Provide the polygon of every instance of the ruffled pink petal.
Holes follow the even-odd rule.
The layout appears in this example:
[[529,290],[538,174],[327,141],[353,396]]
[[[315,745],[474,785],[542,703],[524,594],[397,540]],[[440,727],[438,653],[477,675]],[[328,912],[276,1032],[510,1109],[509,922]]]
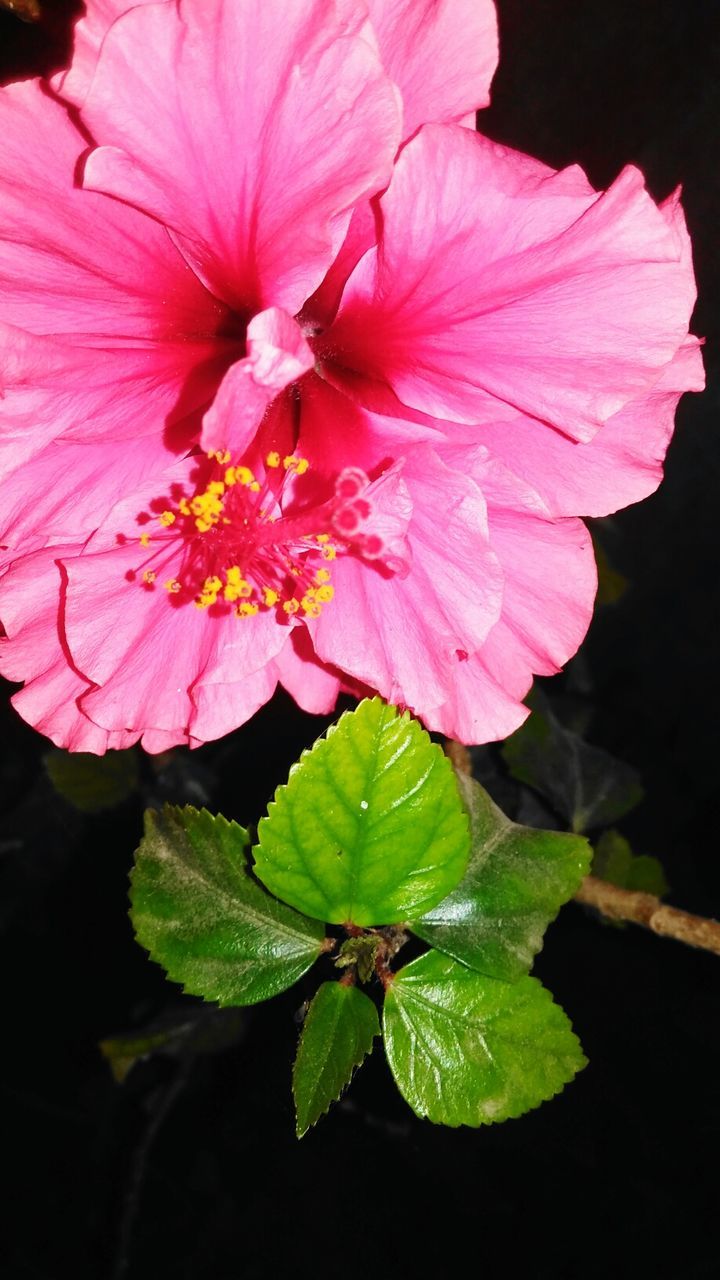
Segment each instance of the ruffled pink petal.
[[[172,229],[185,256],[217,295],[242,312],[277,304],[294,314],[317,286],[343,240],[354,202],[386,186],[400,138],[398,96],[367,41],[347,33],[348,21],[324,0],[244,0],[184,0],[178,5],[146,5],[121,17],[107,33],[82,115],[100,147],[88,156],[84,185],[134,203]],[[357,7],[354,26],[361,27],[364,13]]]
[[[138,536],[148,528],[148,514],[166,505],[176,485],[189,485],[198,463],[191,457],[154,477],[116,504],[82,552],[62,562],[68,580],[63,628],[73,666],[95,687],[83,700],[83,711],[98,725],[107,730],[160,731],[176,735],[177,742],[202,737],[193,727],[199,710],[194,691],[200,686],[235,684],[255,675],[272,660],[288,638],[289,629],[278,624],[272,611],[261,611],[258,616],[242,619],[201,610],[167,592],[162,583],[182,575],[183,537],[156,538],[147,549],[140,545]],[[149,565],[158,580],[145,584],[142,577]]]
[[271,308],[253,317],[247,328],[248,356],[229,368],[210,409],[204,416],[201,443],[205,451],[229,450],[234,457],[242,455],[250,443],[269,404],[278,394],[314,366],[314,356],[296,321],[285,312],[277,308]]
[[453,461],[477,477],[487,498],[491,543],[506,574],[501,615],[480,650],[455,664],[449,696],[441,707],[423,709],[423,718],[428,727],[468,744],[484,742],[507,736],[525,720],[528,711],[521,703],[535,675],[554,675],[578,649],[591,619],[597,579],[589,533],[578,519],[549,519],[538,496],[482,451],[457,451]]
[[[493,0],[402,0],[368,0],[371,19],[383,66],[400,89],[403,102],[403,140],[410,138],[423,123],[458,123],[475,128],[475,110],[488,105],[490,83],[497,64],[497,20]],[[323,282],[308,305],[307,314],[326,326],[335,314],[346,281],[364,253],[377,242],[377,200],[356,206],[346,237]]]
[[673,432],[677,403],[684,392],[703,390],[704,374],[701,349],[696,339],[689,338],[646,394],[629,402],[621,412],[609,418],[589,443],[577,443],[524,415],[509,412],[504,421],[489,422],[473,429],[473,437],[487,446],[493,454],[539,492],[554,515],[571,515],[578,512],[588,516],[603,516],[644,498],[655,491],[662,478],[664,457]]
[[329,714],[334,708],[342,686],[337,673],[318,661],[306,629],[298,626],[293,630],[290,640],[277,655],[273,664],[282,685],[293,698],[300,708],[310,714]]
[[438,418],[467,423],[491,420],[498,401],[535,416],[575,439],[590,439],[601,424],[654,382],[684,341],[695,294],[693,276],[674,230],[646,193],[639,172],[628,168],[606,194],[595,194],[577,169],[556,173],[539,164],[456,126],[427,126],[404,148],[390,187],[382,200],[384,227],[381,252],[368,252],[350,279],[337,320],[325,336],[319,354],[376,380],[383,376],[404,403]]
[[0,287],[3,321],[41,335],[67,336],[68,341],[93,347],[164,340],[206,342],[226,324],[227,308],[205,290],[170,240],[164,229],[141,213],[76,187],[74,179],[87,142],[61,105],[51,99],[37,81],[9,85],[0,95]]
[[91,84],[103,39],[115,20],[130,9],[157,0],[86,0],[85,12],[75,26],[72,58],[69,67],[53,76],[50,82],[55,91],[76,107],[82,106]]
[[419,448],[405,460],[402,472],[413,505],[408,537],[412,560],[408,575],[387,575],[351,557],[339,558],[333,572],[334,599],[316,622],[308,624],[318,657],[379,692],[390,701],[404,704],[421,713],[423,709],[446,701],[458,650],[473,651],[480,647],[499,616],[502,594],[502,572],[489,540],[484,497],[474,481],[442,464],[428,447]]
[[497,65],[498,53],[497,19],[493,0],[367,0],[384,68],[400,89],[403,102],[403,136],[408,139],[421,124],[459,122],[478,109],[489,105],[490,84]]
[[105,439],[100,448],[93,439],[77,440],[60,438],[33,455],[3,481],[3,504],[0,516],[0,556],[8,560],[47,545],[70,542],[82,545],[104,520],[121,494],[133,491],[151,475],[162,473],[172,459],[160,433],[152,433],[137,439]]
[[[87,553],[65,562],[68,584],[65,624],[68,646],[75,665],[97,688],[83,700],[83,709],[94,722],[107,729],[160,730],[178,735],[177,741],[200,736],[194,729],[196,710],[193,694],[196,685],[230,684],[257,673],[275,654],[287,635],[268,612],[249,619],[214,618],[190,605],[175,606],[161,586],[147,590],[137,581],[127,582],[125,574],[138,569],[138,547],[120,547],[96,554]],[[166,570],[170,577],[178,567],[169,561]]]
[[191,736],[200,742],[212,741],[238,728],[254,715],[273,696],[277,683],[276,663],[270,662],[263,668],[242,679],[237,679],[227,684],[199,682],[192,691],[194,711],[191,723]]
[[0,670],[7,679],[27,682],[12,698],[13,706],[25,720],[59,746],[71,750],[102,754],[108,749],[123,749],[137,741],[138,734],[109,733],[93,724],[82,712],[81,700],[92,686],[72,667],[61,639],[63,578],[56,556],[74,551],[73,547],[63,546],[50,553],[44,552],[24,558],[13,565],[0,582],[0,617],[6,634],[0,641]]
[[7,475],[58,437],[91,442],[101,451],[107,438],[114,442],[149,437],[147,448],[153,457],[164,452],[169,457],[188,448],[200,423],[192,416],[197,407],[208,402],[227,362],[227,354],[192,342],[117,348],[100,351],[29,334],[0,324],[0,475]]

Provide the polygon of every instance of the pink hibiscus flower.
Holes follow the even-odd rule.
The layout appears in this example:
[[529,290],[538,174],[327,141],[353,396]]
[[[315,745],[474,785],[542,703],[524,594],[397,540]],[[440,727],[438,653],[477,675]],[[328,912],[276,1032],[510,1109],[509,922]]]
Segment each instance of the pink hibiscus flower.
[[658,209],[633,169],[599,195],[578,170],[552,171],[463,127],[486,99],[496,55],[494,12],[476,0],[245,0],[167,0],[128,7],[126,0],[95,0],[78,29],[73,64],[54,86],[78,109],[92,147],[61,106],[35,84],[14,86],[0,97],[0,275],[5,303],[0,458],[6,570],[0,586],[3,673],[26,684],[13,701],[22,715],[60,745],[96,752],[141,740],[149,751],[216,738],[245,721],[281,682],[308,711],[329,711],[341,686],[367,686],[413,709],[431,727],[471,743],[504,736],[519,724],[532,675],[554,673],[577,650],[591,615],[595,578],[589,536],[577,516],[613,510],[656,486],[679,394],[703,384],[698,345],[687,333],[695,293],[687,236],[677,198]]

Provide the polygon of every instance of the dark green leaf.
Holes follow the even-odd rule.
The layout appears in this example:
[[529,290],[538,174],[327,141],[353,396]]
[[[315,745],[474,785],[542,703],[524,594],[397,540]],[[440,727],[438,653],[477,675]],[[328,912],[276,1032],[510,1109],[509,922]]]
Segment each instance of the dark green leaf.
[[116,1080],[121,1084],[136,1062],[156,1054],[178,1057],[189,1054],[212,1054],[236,1043],[244,1032],[246,1015],[240,1009],[218,1009],[206,1006],[190,1006],[189,1010],[159,1019],[131,1033],[112,1037],[101,1042],[99,1047],[110,1066]]
[[400,971],[385,994],[384,1037],[389,1064],[399,1089],[417,1115],[441,1124],[478,1126],[518,1116],[554,1096],[584,1066],[586,1060],[565,1014],[536,979],[525,976],[512,985],[483,976],[432,950]]
[[319,989],[310,1006],[304,1023],[293,1073],[293,1091],[295,1100],[297,1137],[301,1137],[328,1109],[332,1102],[338,1099],[351,1080],[354,1071],[371,1051],[374,1038],[381,1032],[376,1007],[369,998],[355,987],[338,982],[326,982]]
[[450,763],[417,722],[377,699],[363,701],[355,711],[347,713],[291,770],[288,784],[278,789],[267,817],[260,822],[255,872],[272,892],[305,913],[335,923],[353,922],[358,925],[390,924],[427,910],[460,881],[469,855],[468,825]]
[[238,825],[189,807],[182,809],[166,806],[161,814],[148,810],[144,837],[137,852],[132,878],[131,915],[138,940],[185,991],[225,1005],[245,1005],[268,999],[292,984],[310,967],[322,950],[324,928],[317,922],[304,918],[269,896],[253,879],[246,864],[247,833]]
[[596,531],[592,530],[592,538],[598,576],[598,586],[596,598],[596,605],[615,604],[625,595],[628,588],[628,580],[613,567],[603,546],[599,540]]
[[609,824],[636,806],[644,796],[636,770],[598,747],[592,746],[559,723],[552,714],[545,699],[536,694],[533,700],[534,709],[529,719],[503,746],[502,753],[512,775],[519,781],[532,787],[549,800],[559,815],[578,833]]
[[603,833],[596,846],[593,864],[593,874],[623,888],[650,893],[660,897],[668,892],[669,886],[660,862],[654,857],[647,855],[634,855],[628,840],[615,830],[610,830]]
[[56,791],[66,800],[81,812],[92,813],[117,806],[131,796],[138,784],[138,758],[134,750],[108,752],[103,756],[54,750],[44,757],[45,767]]
[[471,857],[466,875],[453,892],[411,927],[424,940],[480,972],[512,982],[527,972],[541,947],[544,933],[563,903],[572,897],[589,868],[591,850],[584,837],[520,826],[507,819],[477,782],[462,776],[458,780],[470,815]]

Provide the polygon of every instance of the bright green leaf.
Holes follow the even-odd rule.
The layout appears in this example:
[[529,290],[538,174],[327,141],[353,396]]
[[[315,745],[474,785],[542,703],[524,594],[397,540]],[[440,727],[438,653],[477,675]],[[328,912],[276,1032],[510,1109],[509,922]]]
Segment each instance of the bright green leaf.
[[371,999],[355,987],[338,982],[326,982],[319,989],[310,1006],[304,1023],[293,1072],[293,1088],[296,1110],[296,1131],[299,1138],[329,1109],[332,1102],[338,1099],[351,1080],[354,1071],[371,1051],[374,1038],[381,1033],[377,1011]]
[[288,784],[279,788],[266,818],[260,822],[255,871],[271,892],[307,914],[335,923],[351,922],[363,926],[394,923],[431,908],[457,884],[466,867],[469,851],[468,823],[450,763],[417,722],[377,699],[363,701],[355,711],[346,713],[291,770]]
[[44,757],[46,769],[56,791],[79,811],[86,813],[93,813],[117,806],[131,796],[138,784],[138,758],[134,750],[108,752],[103,756],[54,750]]
[[246,864],[247,833],[238,825],[190,807],[182,809],[166,806],[162,813],[147,811],[145,833],[136,855],[136,865],[132,875],[131,914],[138,941],[185,991],[225,1005],[245,1005],[268,999],[293,984],[314,962],[322,950],[324,929],[318,922],[306,919],[270,897],[252,877]]
[[577,833],[608,825],[636,806],[644,796],[637,773],[632,767],[599,748],[589,744],[577,734],[563,727],[553,715],[545,699],[534,693],[532,716],[503,744],[502,753],[513,777],[536,790],[550,802],[555,810]]
[[420,920],[411,924],[412,930],[431,945],[483,973],[512,982],[527,972],[541,947],[544,932],[564,902],[572,897],[589,868],[591,850],[584,837],[553,831],[543,831],[514,824],[497,808],[482,787],[471,778],[459,777],[459,784],[470,815],[471,858],[466,875],[454,891]]
[[565,1014],[536,979],[525,977],[512,985],[481,975],[432,950],[401,970],[387,990],[385,1001],[384,1034],[387,1057],[398,1088],[416,1113],[440,1124],[477,1126],[519,1116],[555,1095],[587,1062]]
[[603,833],[596,846],[593,864],[593,874],[623,888],[650,893],[660,897],[668,892],[669,886],[661,864],[656,858],[648,855],[634,855],[627,839],[615,830],[609,830]]

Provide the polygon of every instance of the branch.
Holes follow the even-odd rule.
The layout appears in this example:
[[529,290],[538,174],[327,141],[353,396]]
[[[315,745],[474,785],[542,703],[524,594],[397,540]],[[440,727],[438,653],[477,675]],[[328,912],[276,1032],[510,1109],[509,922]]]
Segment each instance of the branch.
[[720,955],[720,923],[714,920],[694,915],[663,903],[655,895],[622,888],[593,876],[587,876],[575,896],[575,900],[594,908],[607,918],[637,924],[665,937],[671,937],[688,945]]

